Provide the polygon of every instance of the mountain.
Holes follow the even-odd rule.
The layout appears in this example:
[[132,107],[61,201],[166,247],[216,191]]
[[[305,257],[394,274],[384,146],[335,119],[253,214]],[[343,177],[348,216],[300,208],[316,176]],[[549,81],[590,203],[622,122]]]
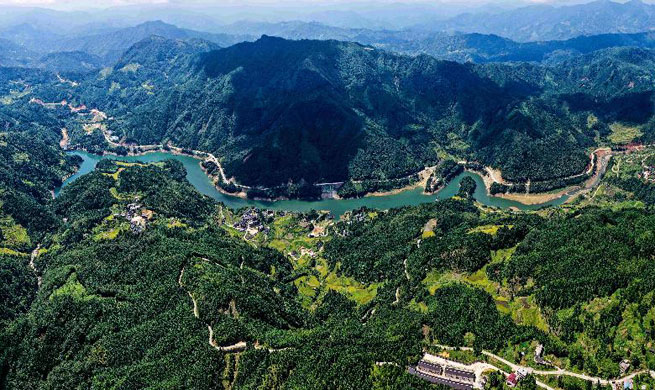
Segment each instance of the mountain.
[[[155,93],[144,98],[141,86],[149,71],[145,66],[127,79],[124,73],[115,71],[102,82],[105,88],[119,84],[121,89],[120,99],[115,93],[103,104],[126,111],[118,120],[127,137],[147,143],[169,139],[182,146],[214,151],[226,157],[225,168],[243,184],[273,186],[293,182],[341,181],[350,177],[362,179],[375,178],[382,179],[410,174],[436,162],[436,156],[430,149],[427,128],[440,118],[454,115],[472,124],[483,109],[496,110],[514,100],[512,93],[478,77],[472,69],[455,63],[440,62],[428,57],[407,57],[394,55],[357,44],[332,41],[291,41],[264,36],[255,43],[244,43],[184,60],[180,57],[176,64],[170,65],[169,80],[154,80]],[[143,123],[139,115],[128,115],[127,106],[131,112],[150,111],[148,123]],[[178,86],[168,90],[157,86],[163,82]],[[481,98],[481,91],[493,99],[486,101]],[[429,116],[429,120],[419,120],[422,115]]]
[[599,50],[616,47],[655,48],[655,33],[651,32],[630,34],[606,34],[587,36],[583,36],[561,41],[517,42],[494,35],[474,34],[454,34],[434,33],[422,39],[410,40],[394,40],[388,43],[379,43],[375,45],[379,47],[410,54],[426,53],[438,58],[463,62],[471,61],[476,63],[497,62],[536,62],[557,63],[567,59]]
[[216,43],[221,46],[227,46],[251,38],[250,36],[206,33],[192,30],[184,29],[158,21],[153,21],[126,28],[110,28],[103,26],[98,26],[94,29],[80,30],[75,33],[67,34],[59,34],[27,24],[8,28],[0,32],[0,37],[10,41],[26,49],[43,55],[58,52],[83,52],[92,57],[100,57],[103,66],[111,65],[129,48],[136,43],[153,35],[160,36],[170,39],[202,39]]
[[34,60],[35,54],[15,43],[5,39],[0,39],[0,66],[6,67],[19,66],[24,66],[31,63]]
[[63,73],[81,73],[99,70],[102,66],[103,63],[100,57],[96,56],[80,51],[74,51],[72,52],[56,52],[48,54],[40,58],[35,66],[41,68],[54,72]]
[[568,39],[583,35],[590,35],[612,33],[634,33],[652,30],[655,25],[655,5],[644,3],[640,0],[632,0],[624,3],[620,3],[609,0],[597,0],[589,3],[558,7],[546,5],[534,5],[498,13],[472,13],[459,15],[446,21],[442,21],[415,26],[419,30],[473,32],[487,34],[494,34],[518,41],[535,41]]
[[[655,47],[653,33],[647,32],[630,34],[624,33],[583,36],[561,41],[518,42],[492,34],[434,32],[419,30],[378,30],[334,27],[320,23],[296,21],[275,23],[247,22],[220,27],[221,33],[216,34],[183,29],[158,21],[154,21],[127,28],[96,27],[97,34],[87,34],[68,39],[25,24],[0,33],[17,44],[11,49],[6,50],[6,63],[10,57],[16,57],[15,65],[30,66],[26,58],[38,56],[25,48],[33,49],[40,53],[53,51],[87,53],[91,57],[101,57],[102,66],[112,65],[128,47],[144,38],[155,35],[171,39],[203,39],[225,47],[243,41],[251,41],[263,34],[291,39],[308,39],[352,41],[382,49],[410,55],[428,54],[436,58],[460,62],[559,62],[575,56],[606,48],[628,46],[651,48]],[[35,62],[32,66],[43,66]],[[89,65],[95,61],[86,61]]]
[[140,24],[136,26],[96,35],[83,36],[61,41],[57,44],[60,50],[77,51],[83,51],[100,57],[107,63],[111,63],[118,59],[123,52],[136,43],[153,35],[160,36],[170,39],[202,39],[216,43],[222,46],[230,45],[240,40],[239,38],[221,34],[213,34],[178,28],[178,27],[158,21],[153,21]]
[[[652,50],[628,48],[604,50],[553,66],[492,64],[486,65],[458,64],[422,55],[413,57],[394,54],[356,43],[306,40],[294,41],[265,36],[261,39],[207,52],[207,48],[183,52],[166,40],[150,41],[147,45],[133,47],[111,74],[89,80],[82,90],[94,92],[83,97],[83,102],[93,103],[116,119],[109,125],[116,134],[138,143],[147,144],[171,141],[178,146],[209,151],[221,156],[227,173],[244,185],[273,187],[292,183],[310,183],[352,180],[383,180],[406,176],[438,162],[437,152],[480,161],[501,168],[505,177],[514,180],[547,181],[581,172],[589,162],[585,150],[610,131],[607,126],[618,120],[645,124],[652,115]],[[152,62],[151,53],[159,51],[158,46],[166,47],[167,61]],[[594,126],[587,125],[590,114],[600,119]],[[598,74],[614,74],[622,77],[598,78]],[[586,69],[603,70],[597,74]]]
[[418,29],[392,30],[357,29],[336,27],[314,22],[310,23],[296,21],[292,22],[270,23],[247,22],[220,28],[224,33],[233,35],[239,32],[247,36],[271,35],[288,39],[310,39],[352,41],[395,52],[412,55],[427,54],[440,59],[462,62],[520,62],[524,61],[537,62],[557,62],[575,56],[606,48],[628,46],[648,48],[655,47],[655,35],[650,32],[603,34],[577,37],[565,40],[556,40],[533,42],[519,42],[493,34],[433,32]]
[[49,30],[38,28],[30,24],[22,24],[3,29],[0,33],[1,38],[8,40],[28,50],[39,53],[44,53],[48,51],[56,51],[57,43],[63,39],[63,36]]

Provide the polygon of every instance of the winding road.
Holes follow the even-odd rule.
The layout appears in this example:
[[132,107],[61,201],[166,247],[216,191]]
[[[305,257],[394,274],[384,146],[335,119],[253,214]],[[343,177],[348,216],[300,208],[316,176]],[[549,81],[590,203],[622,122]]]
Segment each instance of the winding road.
[[[206,324],[208,331],[208,344],[220,352],[235,353],[241,352],[247,349],[248,345],[247,341],[240,341],[230,345],[222,346],[215,341],[213,328],[208,324]],[[178,278],[178,285],[190,296],[193,306],[193,314],[195,318],[200,319],[199,307],[197,302],[192,293],[185,288],[182,280],[184,275],[185,267],[183,267]],[[257,342],[254,342],[253,347],[258,350],[266,350],[270,353],[283,351],[289,349],[289,347],[283,348],[267,348]],[[236,309],[234,306],[234,300],[231,303],[231,312],[236,314]],[[208,258],[202,260],[209,262]]]
[[[209,333],[208,337],[208,341],[209,345],[219,351],[224,352],[241,352],[247,348],[247,343],[244,341],[240,341],[234,344],[226,346],[221,346],[217,344],[214,338],[214,334],[213,329],[210,324],[206,324]],[[193,307],[193,314],[195,318],[200,319],[199,309],[197,302],[193,296],[191,292],[185,289],[182,281],[185,269],[185,267],[183,267],[178,278],[178,285],[188,294],[192,301]]]
[[35,260],[38,256],[41,247],[39,243],[36,248],[32,251],[30,257],[29,266],[37,277],[37,285],[40,289],[42,282],[42,277],[40,276],[38,271],[35,265]]

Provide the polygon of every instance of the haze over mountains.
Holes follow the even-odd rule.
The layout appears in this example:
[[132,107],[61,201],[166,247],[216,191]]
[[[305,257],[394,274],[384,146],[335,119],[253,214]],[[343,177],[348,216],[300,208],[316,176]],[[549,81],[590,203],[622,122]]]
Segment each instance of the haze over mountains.
[[[264,34],[292,39],[331,39],[357,42],[412,55],[424,53],[440,58],[462,62],[535,61],[551,60],[558,61],[571,55],[589,52],[597,49],[618,46],[652,47],[652,37],[648,33],[655,25],[655,6],[636,0],[621,4],[606,0],[599,0],[586,4],[556,7],[547,5],[536,5],[506,10],[498,9],[466,13],[455,17],[446,17],[447,13],[428,12],[425,5],[399,7],[406,13],[431,19],[414,23],[407,22],[417,18],[401,17],[408,24],[401,26],[385,23],[384,27],[357,22],[360,18],[355,9],[335,14],[336,23],[315,14],[295,20],[269,22],[255,14],[247,20],[229,23],[208,11],[200,17],[189,10],[177,13],[172,8],[152,8],[158,12],[147,13],[148,7],[115,8],[105,11],[67,12],[42,9],[0,7],[7,12],[1,18],[0,39],[4,39],[4,52],[0,60],[3,65],[20,65],[44,66],[37,61],[45,55],[55,52],[83,52],[101,59],[90,60],[84,65],[74,69],[94,68],[100,63],[105,66],[112,64],[133,44],[152,35],[156,35],[172,39],[204,39],[224,47],[243,41],[252,41]],[[179,20],[179,27],[170,23],[177,16],[190,13],[203,23],[189,23]],[[354,16],[351,24],[344,13]],[[597,37],[581,38],[592,35],[602,35]],[[384,12],[394,11],[393,6]],[[18,46],[8,46],[9,42]]]

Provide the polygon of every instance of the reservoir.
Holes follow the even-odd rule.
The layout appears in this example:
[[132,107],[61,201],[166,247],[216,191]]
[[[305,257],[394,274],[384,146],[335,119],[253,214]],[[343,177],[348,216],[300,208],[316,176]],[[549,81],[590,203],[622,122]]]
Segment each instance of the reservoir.
[[138,161],[148,163],[158,162],[170,159],[180,161],[185,167],[187,174],[187,180],[200,192],[232,208],[250,207],[251,206],[270,209],[303,212],[313,210],[327,210],[337,217],[347,211],[364,207],[376,209],[387,209],[421,204],[434,201],[438,199],[447,199],[457,194],[461,180],[466,177],[470,177],[474,179],[477,185],[474,195],[475,200],[485,205],[501,208],[514,207],[521,210],[534,210],[549,206],[555,206],[563,203],[568,199],[566,195],[542,204],[528,205],[515,201],[492,196],[487,193],[482,177],[475,173],[463,172],[448,183],[449,184],[435,194],[425,195],[422,188],[417,188],[390,195],[380,196],[370,196],[352,199],[326,199],[314,201],[294,200],[264,201],[245,199],[220,193],[214,186],[210,179],[201,168],[198,159],[193,157],[162,152],[153,152],[138,156],[120,156],[106,155],[102,156],[80,151],[72,151],[67,154],[80,156],[83,161],[78,172],[63,182],[62,187],[55,189],[55,194],[78,178],[93,171],[100,160],[108,159],[132,162]]

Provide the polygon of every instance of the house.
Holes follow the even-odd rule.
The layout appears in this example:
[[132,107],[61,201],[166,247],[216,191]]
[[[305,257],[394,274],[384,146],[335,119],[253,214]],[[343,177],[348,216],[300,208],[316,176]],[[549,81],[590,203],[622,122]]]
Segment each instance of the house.
[[476,379],[475,373],[472,371],[465,370],[448,366],[446,366],[445,371],[445,376],[446,376],[455,380],[460,381],[474,382]]
[[146,221],[142,216],[138,215],[133,217],[132,217],[130,221],[130,230],[135,234],[139,234],[143,232],[146,228]]
[[626,379],[623,383],[623,389],[626,390],[632,390],[633,388],[633,383],[632,379]]
[[472,383],[464,383],[455,381],[442,377],[431,375],[420,371],[413,367],[408,367],[408,374],[414,375],[427,381],[434,384],[439,384],[447,386],[455,390],[471,390],[474,388]]
[[526,377],[528,374],[528,373],[527,369],[523,368],[519,368],[516,373],[516,376],[519,381]]
[[542,357],[544,349],[544,348],[543,344],[540,344],[536,347],[535,352],[535,357]]
[[442,375],[443,371],[443,369],[441,365],[436,364],[421,360],[419,362],[417,367],[419,371],[421,371],[434,375]]
[[515,372],[510,374],[507,378],[507,385],[511,387],[515,386],[523,379],[528,375],[528,372],[526,368],[520,368]]
[[543,356],[544,352],[544,348],[543,344],[539,344],[536,348],[535,350],[534,361],[535,363],[544,365],[548,365],[551,363],[547,361],[546,361]]
[[630,361],[626,359],[623,359],[619,364],[620,371],[621,375],[625,374],[628,370],[630,367]]

